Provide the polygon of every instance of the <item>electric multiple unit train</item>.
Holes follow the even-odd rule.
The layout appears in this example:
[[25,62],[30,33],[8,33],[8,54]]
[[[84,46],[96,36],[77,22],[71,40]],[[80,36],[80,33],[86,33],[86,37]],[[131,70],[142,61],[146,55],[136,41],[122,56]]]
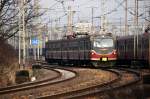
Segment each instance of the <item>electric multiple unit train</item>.
[[82,65],[99,66],[104,66],[103,64],[109,63],[107,64],[112,65],[114,65],[115,61],[116,63],[117,55],[115,45],[115,41],[111,34],[110,33],[109,34],[97,35],[89,35],[81,37],[68,39],[56,40],[48,40],[50,41],[46,42],[45,49],[45,60],[50,63],[57,63],[61,65],[68,64],[78,65]]

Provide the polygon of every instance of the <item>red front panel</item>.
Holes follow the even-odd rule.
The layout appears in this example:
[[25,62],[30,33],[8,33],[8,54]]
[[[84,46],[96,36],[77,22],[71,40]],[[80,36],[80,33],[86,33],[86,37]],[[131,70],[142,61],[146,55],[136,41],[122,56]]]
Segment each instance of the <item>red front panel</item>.
[[91,60],[101,60],[103,58],[107,58],[108,61],[114,60],[118,59],[117,58],[116,50],[113,50],[111,53],[107,54],[100,54],[96,53],[93,49],[90,53]]

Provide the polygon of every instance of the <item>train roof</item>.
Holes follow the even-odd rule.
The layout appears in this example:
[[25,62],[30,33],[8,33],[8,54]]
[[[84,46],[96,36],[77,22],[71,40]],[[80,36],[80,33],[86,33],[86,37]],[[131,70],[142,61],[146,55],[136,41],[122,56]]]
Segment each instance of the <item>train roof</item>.
[[80,37],[72,38],[65,39],[53,40],[48,40],[48,42],[51,42],[62,41],[75,40],[81,39],[94,38],[98,37],[105,38],[112,38],[112,36],[103,34],[97,34],[93,35],[89,35]]
[[[127,36],[118,36],[117,39],[118,40],[130,39],[135,38],[133,37],[138,35],[129,35]],[[148,38],[150,35],[149,33],[142,33],[144,34],[139,34],[138,37],[141,37]]]
[[69,39],[65,39],[53,40],[48,40],[48,42],[62,42],[69,41],[80,40],[89,39],[90,37],[91,36],[87,36],[85,37],[75,38]]
[[53,42],[60,42],[71,41],[78,40],[76,41],[81,40],[88,40],[86,39],[90,40],[90,38],[94,38],[92,39],[97,38],[113,38],[112,35],[108,34],[92,34],[94,35],[89,35],[78,37],[72,38],[68,38],[56,40],[49,40],[47,41],[52,43]]

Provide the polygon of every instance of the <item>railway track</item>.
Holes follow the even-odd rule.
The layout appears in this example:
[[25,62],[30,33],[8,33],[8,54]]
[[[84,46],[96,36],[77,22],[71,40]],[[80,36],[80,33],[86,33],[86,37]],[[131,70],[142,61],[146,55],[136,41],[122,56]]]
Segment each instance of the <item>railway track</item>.
[[[74,71],[65,69],[61,69],[51,68],[45,66],[42,68],[46,69],[51,70],[56,72],[57,74],[56,76],[49,79],[41,80],[27,83],[15,85],[14,86],[10,86],[3,88],[0,89],[0,99],[4,99],[9,98],[11,97],[6,97],[12,93],[21,92],[19,91],[24,91],[32,89],[36,89],[37,88],[46,86],[54,84],[64,82],[62,81],[70,80],[76,77],[77,75],[78,74]],[[26,95],[29,96],[31,95]],[[69,73],[69,77],[68,75]]]
[[66,99],[71,99],[75,98],[76,99],[81,99],[79,98],[83,99],[83,98],[85,99],[89,97],[90,96],[95,96],[95,94],[99,94],[106,93],[111,90],[116,89],[117,89],[128,86],[133,85],[139,82],[140,80],[140,74],[137,72],[132,70],[126,69],[120,69],[122,70],[118,69],[120,70],[116,69],[109,69],[108,71],[116,73],[118,77],[115,79],[106,83],[100,84],[99,85],[95,85],[88,87],[84,89],[81,88],[80,90],[75,90],[63,93],[61,93],[49,96],[38,97],[38,99],[54,99],[52,98],[59,99],[59,98]]
[[[70,68],[64,69],[64,67],[56,66],[50,66],[45,63],[40,63],[40,65],[43,65],[42,68],[53,70],[57,72],[58,73],[57,77],[52,78],[50,79],[34,82],[22,84],[20,85],[12,86],[0,89],[0,98],[3,99],[12,99],[13,96],[13,99],[18,99],[24,97],[22,98],[31,99],[29,98],[33,99],[37,98],[38,99],[53,99],[66,98],[70,99],[75,98],[77,99],[80,98],[82,99],[84,97],[95,96],[95,94],[101,94],[114,89],[119,89],[119,88],[127,86],[132,85],[140,81],[140,74],[137,72],[129,70],[125,70],[121,69],[122,70],[114,69],[104,69],[103,71],[111,72],[111,73],[116,75],[116,77],[111,77],[115,79],[109,79],[111,80],[101,83],[96,83],[92,85],[88,85],[85,87],[75,88],[70,90],[57,92],[57,89],[55,89],[55,86],[53,90],[56,90],[56,93],[50,91],[50,93],[53,93],[50,95],[46,94],[46,96],[44,93],[49,93],[49,91],[42,93],[44,92],[42,91],[47,91],[46,87],[52,85],[57,86],[57,84],[61,84],[62,87],[63,85],[63,83],[67,81],[74,79],[72,78],[80,77],[80,75],[75,71]],[[73,84],[72,86],[74,86]],[[46,90],[43,90],[44,89]]]
[[[44,80],[40,80],[31,82],[24,83],[15,85],[2,88],[0,88],[0,94],[2,94],[6,92],[6,94],[8,90],[11,91],[12,90],[16,90],[16,92],[18,88],[22,88],[28,86],[37,85],[48,81],[52,81],[53,80],[61,77],[62,75],[60,74],[62,73],[54,69],[48,69],[55,72],[57,74],[55,76]],[[18,91],[19,91],[19,90],[18,89]]]

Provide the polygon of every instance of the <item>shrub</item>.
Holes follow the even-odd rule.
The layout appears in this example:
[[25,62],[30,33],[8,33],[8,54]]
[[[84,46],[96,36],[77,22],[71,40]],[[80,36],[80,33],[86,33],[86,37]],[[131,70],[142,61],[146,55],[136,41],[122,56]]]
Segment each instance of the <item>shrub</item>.
[[0,39],[0,85],[4,86],[5,85],[9,84],[11,81],[11,83],[15,81],[14,80],[15,71],[18,70],[17,57],[17,55],[15,49],[5,41],[1,38]]

